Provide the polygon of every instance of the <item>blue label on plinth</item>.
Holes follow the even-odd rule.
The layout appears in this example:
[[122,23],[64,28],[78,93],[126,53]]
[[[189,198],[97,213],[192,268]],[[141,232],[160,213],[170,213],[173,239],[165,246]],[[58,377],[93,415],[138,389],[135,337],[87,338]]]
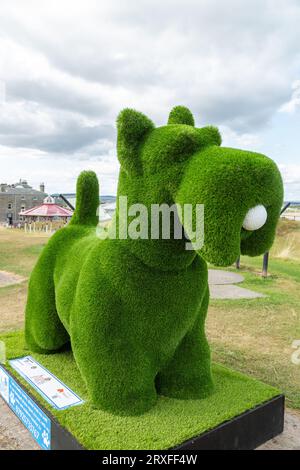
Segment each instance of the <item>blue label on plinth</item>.
[[0,365],[0,394],[12,410],[30,432],[36,441],[43,450],[51,450],[51,421],[49,418],[27,394],[7,372]]

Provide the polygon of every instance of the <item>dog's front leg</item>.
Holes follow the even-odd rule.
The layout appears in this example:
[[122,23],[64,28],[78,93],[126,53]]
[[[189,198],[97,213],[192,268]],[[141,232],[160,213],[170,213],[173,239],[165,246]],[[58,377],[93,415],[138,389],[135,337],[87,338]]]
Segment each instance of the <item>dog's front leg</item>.
[[203,299],[195,322],[192,329],[185,336],[177,348],[173,357],[160,372],[156,379],[156,386],[159,394],[179,399],[196,399],[203,398],[211,393],[213,389],[213,385],[211,373],[211,362],[209,345],[206,338],[204,329],[209,297],[208,287],[206,293]]
[[133,314],[128,312],[112,287],[110,282],[98,269],[97,278],[94,282],[87,282],[87,276],[83,276],[78,288],[75,307],[72,313],[71,330],[71,339],[74,356],[81,373],[85,380],[91,401],[95,407],[120,415],[136,415],[141,414],[149,409],[155,404],[157,397],[155,386],[155,378],[157,371],[145,347],[143,339],[137,328],[131,325]]

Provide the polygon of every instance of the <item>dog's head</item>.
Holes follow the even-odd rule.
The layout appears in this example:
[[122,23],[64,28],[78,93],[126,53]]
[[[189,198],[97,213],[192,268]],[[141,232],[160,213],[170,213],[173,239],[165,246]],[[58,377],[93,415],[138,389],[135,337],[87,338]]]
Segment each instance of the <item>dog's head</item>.
[[[191,204],[194,209],[197,204],[204,204],[204,222],[205,238],[200,253],[207,261],[217,265],[231,265],[241,253],[255,256],[266,252],[272,245],[283,199],[283,186],[280,173],[275,163],[264,155],[247,151],[221,147],[221,137],[217,128],[213,127],[195,128],[193,116],[187,108],[179,106],[173,109],[169,116],[168,125],[156,129],[150,120],[141,113],[130,109],[123,110],[118,117],[118,154],[124,179],[129,179],[128,188],[135,185],[135,179],[142,183],[145,192],[151,192],[150,200],[161,204],[161,200],[155,200],[154,194],[164,195],[167,203],[174,203],[178,205]],[[191,227],[186,227],[183,218],[182,222],[188,236]]]

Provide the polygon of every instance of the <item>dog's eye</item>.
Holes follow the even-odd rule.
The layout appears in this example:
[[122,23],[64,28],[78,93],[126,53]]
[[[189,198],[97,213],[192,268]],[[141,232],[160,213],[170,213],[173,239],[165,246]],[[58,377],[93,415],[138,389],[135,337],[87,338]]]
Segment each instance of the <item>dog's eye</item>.
[[252,231],[260,229],[266,223],[268,215],[267,212],[266,208],[262,205],[257,205],[249,210],[246,215],[243,223],[243,227],[245,230]]

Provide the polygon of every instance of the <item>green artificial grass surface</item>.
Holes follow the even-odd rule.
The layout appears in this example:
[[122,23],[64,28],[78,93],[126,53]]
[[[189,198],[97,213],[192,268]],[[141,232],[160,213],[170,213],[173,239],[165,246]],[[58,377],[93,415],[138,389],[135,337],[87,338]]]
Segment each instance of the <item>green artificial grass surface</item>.
[[[207,398],[200,400],[178,400],[160,396],[156,404],[151,410],[140,416],[120,417],[94,408],[88,401],[87,390],[74,360],[72,353],[68,351],[50,355],[33,353],[32,356],[42,364],[87,402],[82,405],[73,407],[63,411],[59,411],[53,408],[9,366],[9,369],[28,390],[37,398],[39,402],[53,414],[61,425],[69,430],[84,447],[90,449],[122,450],[129,449],[165,449],[173,447],[218,425],[280,394],[277,389],[217,364],[213,364],[213,374],[215,385],[215,392]],[[23,332],[19,331],[0,336],[0,340],[5,342],[8,359],[31,354],[25,347]]]
[[[141,415],[155,405],[158,394],[177,399],[200,399],[208,396],[213,390],[210,349],[205,334],[205,323],[209,298],[206,261],[223,266],[231,265],[241,253],[253,256],[265,253],[272,245],[283,199],[283,187],[281,175],[275,163],[262,154],[230,148],[221,147],[221,136],[217,128],[210,126],[195,128],[192,113],[184,106],[176,106],[170,113],[167,125],[156,127],[148,117],[133,109],[123,109],[117,118],[117,151],[120,164],[116,213],[104,239],[98,235],[96,211],[99,203],[99,188],[96,174],[91,171],[81,173],[77,182],[75,211],[69,225],[54,234],[42,252],[30,276],[25,319],[26,343],[32,352],[44,353],[57,351],[71,340],[73,353],[94,405],[98,408],[120,416]],[[264,225],[252,230],[244,229],[245,216],[257,206],[263,206],[267,217]],[[205,237],[199,216],[199,204],[205,205],[204,218]]]

